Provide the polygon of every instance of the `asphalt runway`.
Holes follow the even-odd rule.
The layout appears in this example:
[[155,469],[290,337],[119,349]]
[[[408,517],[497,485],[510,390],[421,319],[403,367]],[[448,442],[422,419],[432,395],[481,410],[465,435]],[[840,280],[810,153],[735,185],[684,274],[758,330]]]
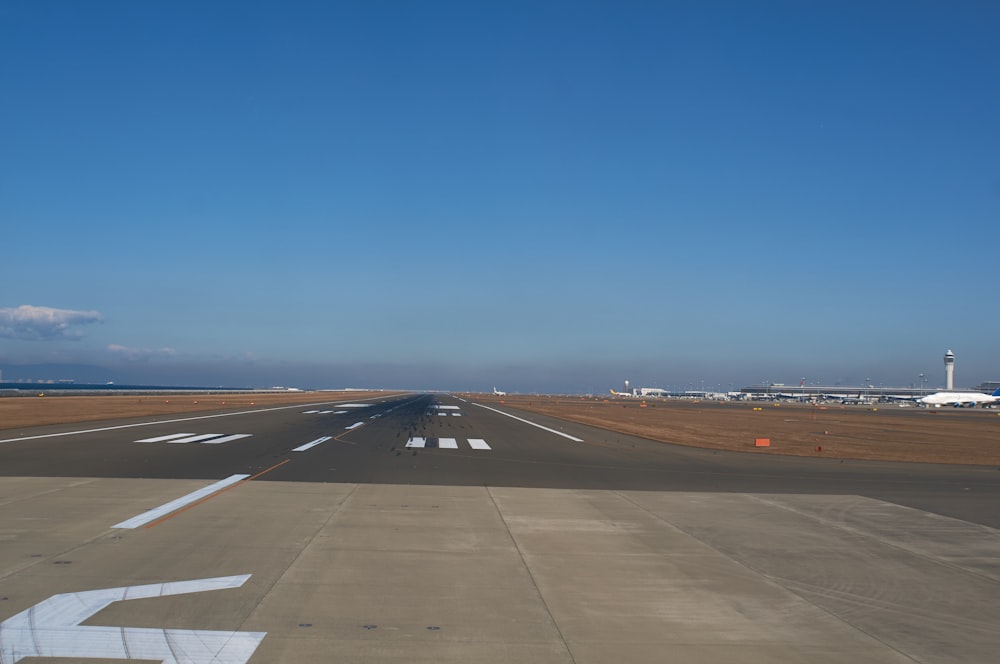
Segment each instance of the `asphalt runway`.
[[[198,662],[425,661],[651,662],[672,659],[721,662],[858,661],[989,662],[1000,644],[1000,470],[994,468],[846,461],[719,452],[666,445],[501,407],[485,406],[445,395],[409,395],[363,401],[2,431],[0,443],[0,664],[35,655]],[[93,613],[45,622],[94,596]]]

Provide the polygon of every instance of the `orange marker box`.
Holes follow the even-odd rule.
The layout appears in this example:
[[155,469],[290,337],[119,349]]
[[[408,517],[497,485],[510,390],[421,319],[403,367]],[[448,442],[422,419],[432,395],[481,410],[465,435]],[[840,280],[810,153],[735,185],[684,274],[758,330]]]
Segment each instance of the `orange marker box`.
[[755,447],[770,447],[770,438],[755,438]]

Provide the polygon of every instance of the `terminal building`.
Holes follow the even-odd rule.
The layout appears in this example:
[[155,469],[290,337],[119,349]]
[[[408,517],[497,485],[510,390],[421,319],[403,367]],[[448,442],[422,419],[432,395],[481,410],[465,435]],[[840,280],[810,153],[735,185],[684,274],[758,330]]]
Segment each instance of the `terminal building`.
[[869,382],[865,385],[857,386],[789,386],[778,383],[749,386],[741,389],[742,398],[774,399],[789,398],[806,400],[819,399],[857,399],[867,401],[890,400],[894,398],[914,399],[941,391],[953,391],[964,392],[973,391],[991,394],[1000,387],[1000,381],[987,381],[974,388],[954,390],[955,355],[949,348],[944,356],[945,389],[927,387],[924,374],[919,375],[924,384],[918,387],[897,387],[875,386]]
[[915,399],[939,391],[929,387],[897,387],[868,385],[856,386],[835,386],[805,385],[791,386],[778,383],[755,385],[740,388],[741,398],[750,399],[799,399],[803,400],[822,399],[853,399],[877,401],[882,399],[901,398]]

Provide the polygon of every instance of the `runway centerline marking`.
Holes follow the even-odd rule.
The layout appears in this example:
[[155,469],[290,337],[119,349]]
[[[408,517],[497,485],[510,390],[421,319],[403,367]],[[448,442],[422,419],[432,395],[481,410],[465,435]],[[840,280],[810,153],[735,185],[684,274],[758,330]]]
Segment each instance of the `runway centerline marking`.
[[305,451],[321,444],[331,439],[331,436],[324,436],[305,444],[291,450],[295,452],[300,452]]
[[502,411],[491,407],[476,403],[472,404],[494,412],[511,418],[530,425],[566,438],[574,442],[584,442],[583,440],[559,431]]

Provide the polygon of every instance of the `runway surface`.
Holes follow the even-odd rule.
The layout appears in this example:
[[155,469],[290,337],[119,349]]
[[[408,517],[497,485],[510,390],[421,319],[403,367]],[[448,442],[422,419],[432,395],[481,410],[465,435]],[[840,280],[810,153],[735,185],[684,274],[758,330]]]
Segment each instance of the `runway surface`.
[[[412,661],[545,662],[773,661],[950,662],[990,661],[1000,643],[1000,473],[999,469],[755,456],[678,447],[444,395],[411,395],[391,398],[0,432],[0,664],[41,655],[201,662]],[[91,604],[97,608],[86,616],[65,607]]]

